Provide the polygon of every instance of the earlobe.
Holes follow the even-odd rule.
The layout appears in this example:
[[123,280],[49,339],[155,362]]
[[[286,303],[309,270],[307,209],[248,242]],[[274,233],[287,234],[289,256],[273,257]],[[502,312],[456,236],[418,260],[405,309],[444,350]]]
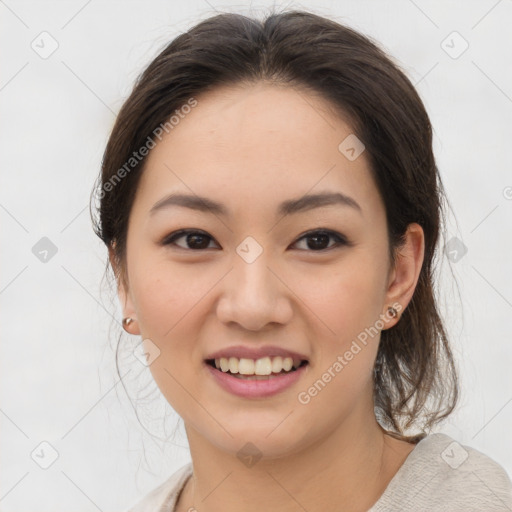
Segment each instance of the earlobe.
[[117,292],[123,313],[122,326],[127,333],[134,335],[140,335],[140,331],[136,317],[135,309],[130,296],[128,292],[125,288],[124,281],[116,260],[113,247],[109,248],[109,260],[116,279],[117,287]]
[[140,335],[140,331],[134,306],[129,293],[125,290],[124,286],[120,280],[118,287],[118,294],[120,301],[123,313],[122,325],[124,330],[128,333],[134,335]]
[[133,327],[129,327],[136,321],[133,318],[129,317],[124,317],[122,321],[122,324],[123,328],[127,333],[132,334],[140,334],[140,332],[134,333],[132,331]]
[[418,223],[413,223],[408,226],[405,238],[405,244],[398,250],[394,268],[392,270],[385,301],[386,307],[389,308],[389,305],[399,304],[401,308],[398,313],[391,322],[390,328],[397,323],[401,313],[407,306],[412,298],[418,281],[424,258],[424,233],[422,228]]

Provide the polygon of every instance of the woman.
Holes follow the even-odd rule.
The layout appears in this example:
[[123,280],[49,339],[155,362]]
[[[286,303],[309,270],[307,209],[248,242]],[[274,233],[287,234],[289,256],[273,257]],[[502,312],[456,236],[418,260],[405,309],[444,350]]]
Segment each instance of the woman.
[[443,189],[433,155],[431,123],[416,90],[395,63],[369,39],[351,29],[311,13],[295,11],[271,15],[262,22],[239,15],[223,14],[210,18],[173,40],[143,72],[120,112],[107,145],[98,184],[99,218],[94,230],[106,245],[117,282],[125,331],[142,338],[149,369],[166,400],[183,419],[193,460],[144,497],[131,511],[255,511],[512,510],[512,484],[504,469],[492,459],[444,434],[428,432],[455,409],[459,392],[454,360],[434,296],[433,260],[443,217]]

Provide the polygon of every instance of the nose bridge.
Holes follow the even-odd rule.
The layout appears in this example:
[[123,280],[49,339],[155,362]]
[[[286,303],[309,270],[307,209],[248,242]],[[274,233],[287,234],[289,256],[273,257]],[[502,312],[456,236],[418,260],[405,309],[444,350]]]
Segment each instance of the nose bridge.
[[233,268],[229,275],[219,304],[218,313],[219,319],[225,322],[233,321],[238,323],[246,329],[255,330],[260,329],[268,323],[277,322],[281,323],[287,321],[291,309],[283,292],[280,282],[268,267],[273,268],[269,256],[271,251],[265,251],[261,245],[248,237],[236,249],[233,259]]
[[[273,306],[275,298],[276,288],[275,278],[268,268],[269,264],[268,251],[262,251],[258,254],[254,253],[256,249],[249,244],[241,244],[237,249],[237,253],[234,259],[234,296],[240,308],[247,307],[261,312],[266,309],[270,310]],[[244,252],[248,245],[249,251]]]
[[237,278],[237,286],[244,295],[254,295],[258,296],[261,292],[268,293],[269,280],[272,277],[268,267],[270,263],[270,250],[259,242],[252,236],[248,236],[236,247],[233,259],[234,271]]
[[239,255],[234,258],[234,269],[236,277],[235,288],[239,297],[250,300],[259,300],[264,299],[268,304],[268,299],[272,298],[272,288],[274,283],[270,282],[276,279],[269,270],[269,261],[267,253],[262,253],[253,261],[248,261]]

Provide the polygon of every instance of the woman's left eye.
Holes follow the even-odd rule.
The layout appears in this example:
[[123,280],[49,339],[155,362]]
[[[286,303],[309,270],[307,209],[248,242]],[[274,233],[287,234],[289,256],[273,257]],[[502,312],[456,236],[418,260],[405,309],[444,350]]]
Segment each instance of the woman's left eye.
[[[314,230],[303,235],[292,245],[296,245],[304,239],[306,242],[306,248],[314,252],[321,252],[341,245],[350,246],[351,244],[342,234],[329,230]],[[199,251],[206,249],[214,239],[206,233],[198,230],[188,230],[184,229],[170,234],[162,241],[162,245],[174,245],[184,249]],[[185,245],[192,244],[192,247],[184,247],[175,243],[180,238],[185,238]],[[329,239],[334,239],[335,243],[329,246]]]
[[[342,235],[336,232],[328,230],[318,230],[307,233],[300,238],[298,240],[295,244],[302,240],[312,240],[312,243],[306,243],[307,247],[317,252],[320,251],[330,249],[337,246],[344,245],[350,245],[346,238]],[[330,246],[328,241],[330,238],[335,239],[336,243],[332,246]]]

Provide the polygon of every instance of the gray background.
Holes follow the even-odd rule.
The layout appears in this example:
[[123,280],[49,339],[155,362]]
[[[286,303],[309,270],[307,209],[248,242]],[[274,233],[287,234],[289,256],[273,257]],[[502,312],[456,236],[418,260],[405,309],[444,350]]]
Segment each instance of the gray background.
[[[88,209],[89,194],[100,165],[103,149],[117,112],[138,74],[167,41],[217,10],[260,15],[271,3],[240,4],[200,0],[174,1],[97,0],[49,1],[0,0],[0,33],[3,61],[0,69],[1,143],[0,215],[2,226],[0,309],[2,330],[0,407],[2,476],[0,483],[0,511],[120,510],[127,507],[191,459],[181,423],[173,437],[172,431],[178,419],[156,389],[147,370],[132,356],[125,368],[127,389],[141,400],[137,408],[145,428],[139,424],[116,373],[112,355],[119,327],[120,308],[102,279],[106,250],[92,232]],[[459,248],[457,255],[442,251],[440,295],[461,375],[462,395],[458,411],[439,430],[491,456],[512,475],[512,371],[511,315],[512,311],[512,65],[512,1],[363,1],[280,3],[280,8],[303,8],[341,21],[374,38],[402,66],[418,90],[432,119],[437,160],[458,224],[451,218],[446,241]],[[460,284],[462,302],[458,300],[450,268]],[[59,456],[46,470],[39,466],[50,462],[53,449]],[[122,341],[133,344],[136,338],[125,336]],[[58,251],[53,255],[47,239],[52,243]]]

